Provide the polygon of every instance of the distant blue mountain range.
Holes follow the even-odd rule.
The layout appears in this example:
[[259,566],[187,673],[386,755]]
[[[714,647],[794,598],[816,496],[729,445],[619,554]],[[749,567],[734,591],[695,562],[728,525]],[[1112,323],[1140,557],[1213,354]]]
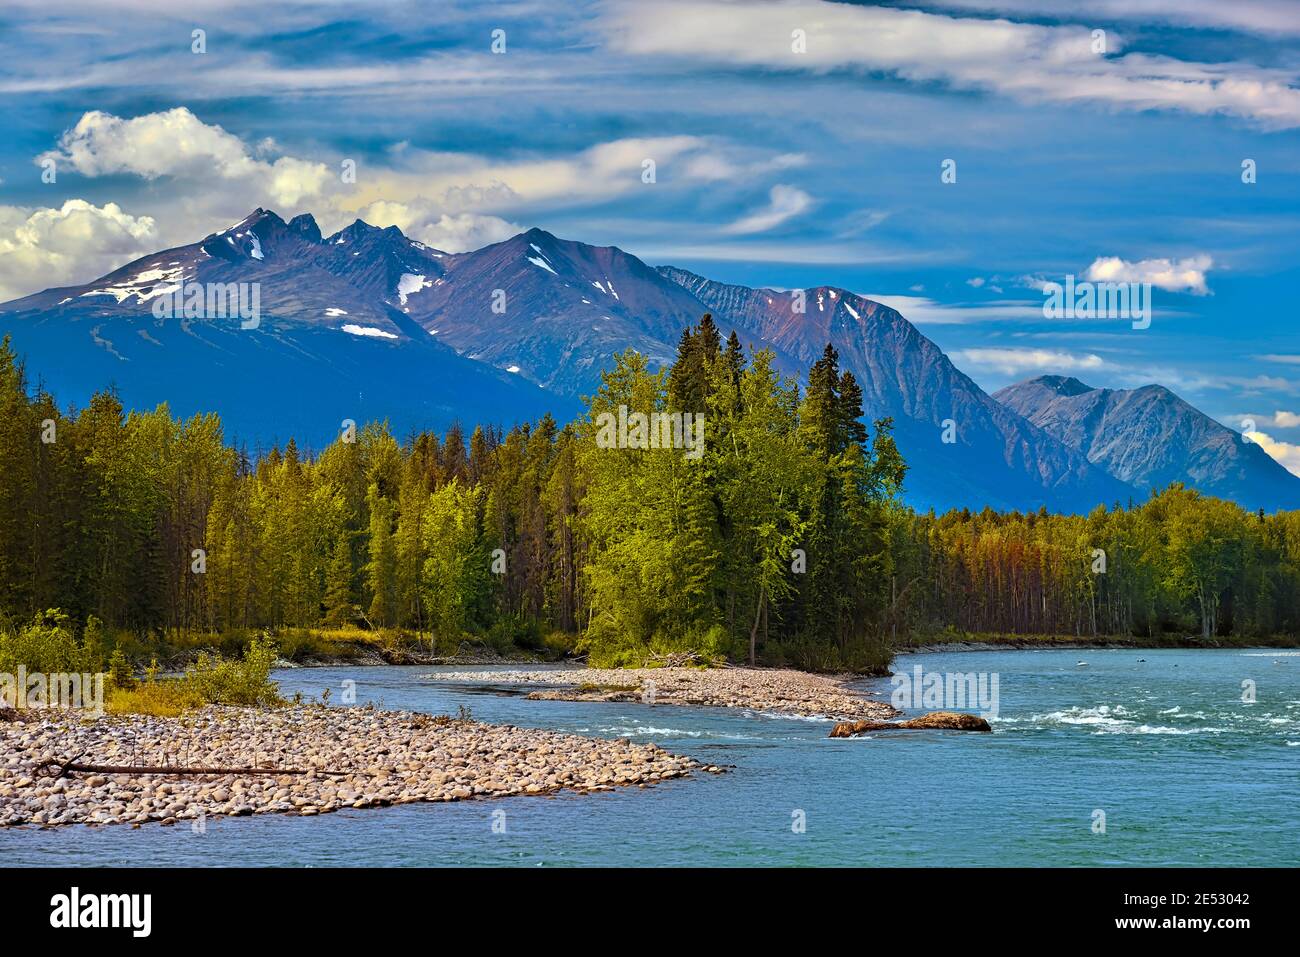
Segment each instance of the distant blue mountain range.
[[[734,329],[747,347],[772,349],[783,372],[801,379],[829,341],[863,387],[866,419],[890,416],[910,469],[905,497],[916,506],[1086,511],[1100,504],[1145,500],[1149,487],[1177,480],[1255,508],[1300,507],[1300,480],[1238,436],[1160,387],[1119,394],[1045,376],[989,396],[895,310],[834,286],[804,290],[804,312],[794,310],[790,293],[725,284],[672,267],[653,268],[617,247],[594,247],[535,229],[472,252],[449,254],[361,221],[325,238],[309,214],[288,221],[260,208],[240,222],[199,242],[149,255],[85,285],[51,289],[0,306],[0,330],[10,333],[32,376],[64,403],[84,404],[94,391],[113,384],[128,407],[151,408],[164,400],[177,415],[218,410],[230,439],[256,450],[295,436],[300,445],[319,448],[337,436],[342,421],[388,420],[398,438],[417,429],[488,423],[506,426],[549,412],[562,422],[576,416],[616,353],[631,346],[661,364],[671,361],[682,329],[710,311],[725,335]],[[258,317],[186,318],[181,307],[194,288],[235,290],[256,283]]]

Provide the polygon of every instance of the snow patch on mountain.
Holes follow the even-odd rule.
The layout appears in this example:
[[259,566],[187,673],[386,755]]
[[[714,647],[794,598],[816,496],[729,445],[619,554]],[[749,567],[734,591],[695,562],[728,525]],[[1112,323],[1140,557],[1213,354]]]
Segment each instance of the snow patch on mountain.
[[177,267],[169,269],[156,268],[143,271],[120,285],[109,286],[89,290],[81,294],[81,297],[94,296],[112,296],[118,304],[133,296],[142,303],[157,296],[175,291],[184,280],[184,267]]
[[397,335],[374,327],[362,326],[355,324],[344,324],[340,330],[352,335],[364,337],[382,338],[391,339],[399,339]]
[[433,285],[433,281],[427,281],[423,274],[416,274],[406,273],[401,276],[397,288],[400,304],[406,305],[409,296]]

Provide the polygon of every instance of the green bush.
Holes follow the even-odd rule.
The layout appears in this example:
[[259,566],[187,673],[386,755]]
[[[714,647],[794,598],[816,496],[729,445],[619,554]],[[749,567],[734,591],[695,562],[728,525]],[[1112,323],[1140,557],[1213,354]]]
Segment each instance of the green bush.
[[274,705],[282,703],[277,685],[268,678],[277,656],[274,643],[264,634],[250,641],[241,660],[222,658],[203,652],[194,665],[184,673],[180,680],[192,689],[197,697],[205,703],[235,705]]
[[774,656],[764,654],[760,663],[777,666],[787,666],[808,672],[831,673],[847,672],[869,676],[889,676],[894,652],[884,641],[864,638],[843,647],[834,643],[803,636],[799,636],[777,647]]
[[78,641],[69,617],[58,609],[49,609],[36,615],[30,623],[19,629],[8,626],[0,628],[0,672],[16,673],[20,665],[30,672],[55,673],[80,673],[101,671],[103,666],[101,636],[98,620],[91,617],[86,630],[90,643]]
[[670,636],[656,636],[647,643],[628,636],[613,641],[607,632],[600,641],[583,640],[578,647],[589,652],[589,664],[594,667],[613,668],[630,668],[653,667],[668,656],[694,653],[706,662],[720,662],[737,656],[739,652],[724,626],[716,624],[711,626],[689,629],[682,634]]
[[[275,645],[267,635],[252,638],[245,650],[242,659],[228,659],[204,652],[195,663],[177,678],[159,678],[156,660],[146,671],[145,680],[136,683],[127,672],[128,684],[121,683],[114,673],[108,703],[109,711],[172,716],[210,704],[275,707],[284,704],[276,683],[269,678],[277,655]],[[125,667],[124,657],[119,663]]]
[[109,659],[108,665],[109,681],[113,687],[128,689],[133,688],[136,684],[133,671],[121,647],[114,650]]

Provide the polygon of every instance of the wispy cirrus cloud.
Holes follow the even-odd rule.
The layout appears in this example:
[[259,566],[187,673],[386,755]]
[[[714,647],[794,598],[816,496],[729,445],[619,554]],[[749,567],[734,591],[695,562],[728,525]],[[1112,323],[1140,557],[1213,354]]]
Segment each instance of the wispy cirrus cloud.
[[[820,72],[847,70],[865,73],[884,72],[915,83],[943,83],[957,89],[985,91],[1029,102],[1091,103],[1118,110],[1167,110],[1199,114],[1227,114],[1246,118],[1266,128],[1282,129],[1300,126],[1300,92],[1294,72],[1245,63],[1199,62],[1137,52],[1121,54],[1123,38],[1108,31],[1100,47],[1089,26],[1058,26],[806,0],[784,0],[755,4],[673,0],[649,5],[622,2],[611,7],[602,21],[610,46],[634,55],[666,57],[740,66],[769,71]],[[792,38],[794,31],[804,31],[802,49]]]
[[971,348],[953,351],[950,356],[959,367],[998,373],[1010,376],[1017,376],[1032,372],[1058,372],[1095,371],[1105,368],[1107,364],[1100,356],[1091,353],[1081,354],[1061,350],[1006,348]]
[[1076,22],[1122,22],[1157,23],[1234,30],[1268,36],[1281,35],[1300,35],[1300,19],[1291,0],[1235,0],[1229,3],[1218,0],[1144,0],[1140,5],[1128,0],[1073,0],[1066,9],[1059,4],[1042,0],[931,0],[930,6],[952,10],[1065,19]]
[[924,296],[894,295],[869,293],[866,297],[895,309],[911,322],[918,325],[967,325],[979,323],[1029,321],[1043,321],[1043,303],[1020,300],[998,300],[982,302],[954,301],[947,302]]
[[1220,420],[1231,427],[1250,431],[1252,426],[1256,428],[1265,427],[1283,429],[1291,429],[1300,428],[1300,413],[1279,409],[1272,412],[1263,413],[1259,412],[1240,413],[1225,416]]
[[[802,154],[737,145],[724,138],[680,134],[671,136],[629,137],[606,141],[568,154],[512,158],[490,157],[477,154],[405,150],[394,165],[375,169],[361,177],[347,200],[357,210],[377,201],[407,202],[418,197],[443,209],[495,212],[602,201],[646,189],[670,190],[755,178],[801,166],[805,160]],[[654,181],[646,182],[647,161],[653,163]]]
[[796,240],[759,240],[726,242],[652,241],[638,247],[637,255],[651,262],[666,264],[690,260],[744,263],[768,263],[794,265],[844,265],[923,264],[943,261],[950,255],[942,250],[913,250],[849,244],[843,241]]
[[723,234],[742,235],[768,231],[803,213],[813,205],[812,196],[799,188],[783,184],[776,184],[771,189],[767,206],[742,217],[722,230]]

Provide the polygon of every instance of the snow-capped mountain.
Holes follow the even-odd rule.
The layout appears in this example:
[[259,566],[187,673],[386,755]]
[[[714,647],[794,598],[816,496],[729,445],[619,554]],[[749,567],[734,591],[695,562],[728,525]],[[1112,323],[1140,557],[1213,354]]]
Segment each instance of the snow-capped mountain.
[[440,340],[473,358],[517,373],[552,391],[571,396],[593,393],[600,383],[599,375],[614,354],[631,346],[660,364],[672,361],[682,327],[699,319],[704,309],[693,295],[665,279],[639,259],[615,247],[598,247],[562,240],[538,228],[505,241],[444,259],[444,279],[409,299],[409,315]]
[[[94,390],[115,385],[127,407],[150,408],[165,400],[177,414],[220,411],[230,436],[257,446],[293,437],[316,446],[337,436],[340,421],[388,419],[396,433],[461,423],[509,424],[551,411],[561,422],[578,414],[581,396],[594,392],[615,354],[631,346],[660,364],[672,361],[682,329],[711,311],[725,335],[734,329],[747,347],[773,349],[779,369],[801,380],[829,341],[862,385],[867,418],[893,416],[896,436],[910,467],[906,496],[916,506],[1080,510],[1146,495],[1147,472],[1124,473],[1031,408],[994,400],[955,367],[943,352],[895,310],[834,286],[802,290],[802,312],[791,293],[725,284],[673,267],[652,268],[629,252],[560,239],[538,228],[475,251],[451,255],[408,238],[397,227],[378,228],[359,221],[325,238],[310,214],[286,221],[260,208],[238,223],[192,244],[146,256],[85,285],[52,289],[0,306],[0,324],[39,381],[63,401],[83,405]],[[257,291],[257,316],[186,309],[197,288],[200,301],[214,289]],[[1165,451],[1171,462],[1200,453],[1175,442]]]
[[[296,436],[301,444],[320,445],[337,436],[342,420],[388,419],[399,435],[412,428],[446,428],[452,421],[510,424],[548,411],[564,418],[577,412],[575,400],[546,393],[527,380],[461,356],[432,337],[402,310],[404,291],[437,280],[440,254],[391,230],[358,223],[325,239],[309,214],[286,223],[274,213],[259,209],[245,219],[198,242],[144,257],[86,285],[47,290],[0,306],[0,324],[39,381],[62,401],[84,405],[92,391],[114,385],[128,408],[151,408],[165,400],[177,414],[219,410],[229,436],[256,446]],[[222,283],[234,294],[243,282],[246,308],[255,284],[259,314],[255,322],[228,308],[226,316],[185,317],[183,306],[197,287],[200,296]],[[160,305],[183,307],[159,318]]]

